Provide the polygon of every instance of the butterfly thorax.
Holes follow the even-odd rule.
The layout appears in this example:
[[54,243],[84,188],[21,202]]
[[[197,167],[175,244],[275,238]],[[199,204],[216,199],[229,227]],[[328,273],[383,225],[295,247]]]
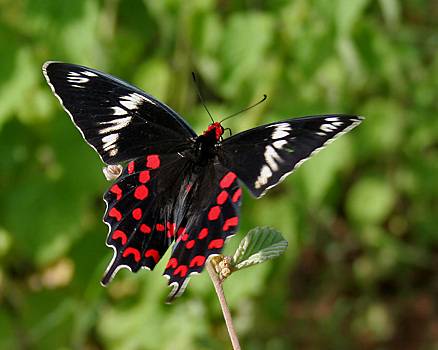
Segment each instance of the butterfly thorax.
[[203,132],[203,135],[208,137],[210,138],[214,137],[215,141],[219,141],[221,139],[220,138],[224,132],[224,128],[222,126],[219,122],[215,122],[211,124],[210,124],[206,131]]
[[214,122],[200,135],[196,139],[194,146],[195,152],[195,157],[194,162],[198,165],[204,166],[205,165],[216,156],[216,152],[219,141],[224,131],[223,127],[218,122]]

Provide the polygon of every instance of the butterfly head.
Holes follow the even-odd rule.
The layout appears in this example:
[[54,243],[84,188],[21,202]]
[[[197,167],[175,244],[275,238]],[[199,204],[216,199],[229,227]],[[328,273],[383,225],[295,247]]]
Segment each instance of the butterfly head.
[[209,136],[213,135],[215,138],[217,142],[223,134],[224,133],[224,129],[220,123],[218,122],[212,122],[214,123],[210,124],[206,131],[204,131],[203,135],[208,137]]

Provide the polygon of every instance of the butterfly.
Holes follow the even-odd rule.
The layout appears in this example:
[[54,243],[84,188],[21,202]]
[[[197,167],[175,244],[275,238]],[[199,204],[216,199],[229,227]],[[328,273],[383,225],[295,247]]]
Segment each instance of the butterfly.
[[311,156],[337,137],[349,131],[361,122],[362,117],[351,115],[321,115],[285,120],[264,125],[224,138],[224,129],[220,122],[212,122],[200,136],[172,109],[145,92],[117,78],[94,69],[78,65],[59,62],[46,62],[43,66],[43,73],[51,89],[86,141],[112,170],[125,164],[119,176],[104,195],[106,210],[103,219],[109,229],[106,244],[115,251],[102,279],[102,284],[106,286],[122,267],[136,272],[141,268],[152,270],[172,244],[172,251],[164,272],[172,289],[168,301],[183,294],[191,275],[201,272],[208,258],[221,253],[225,240],[237,231],[242,192],[240,184],[244,184],[252,195],[258,198],[280,182]]

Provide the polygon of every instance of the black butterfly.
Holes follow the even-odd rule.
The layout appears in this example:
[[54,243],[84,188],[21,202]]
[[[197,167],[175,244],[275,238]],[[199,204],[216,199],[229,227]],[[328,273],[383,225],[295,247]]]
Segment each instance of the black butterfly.
[[114,256],[101,281],[106,286],[120,268],[125,267],[135,272],[142,268],[153,269],[170,245],[174,243],[171,257],[164,272],[173,288],[170,299],[182,294],[192,273],[201,273],[208,256],[221,253],[225,239],[236,232],[242,192],[238,180],[244,184],[257,199],[281,181],[313,154],[338,136],[349,131],[361,122],[362,117],[343,115],[324,115],[286,120],[265,125],[223,139],[224,129],[220,123],[214,121],[199,137],[193,130],[176,112],[141,90],[107,74],[82,66],[57,62],[46,62],[43,67],[44,75],[51,88],[85,139],[108,165],[127,164],[120,177],[103,196],[107,206],[103,221],[110,227],[106,244],[114,249]]

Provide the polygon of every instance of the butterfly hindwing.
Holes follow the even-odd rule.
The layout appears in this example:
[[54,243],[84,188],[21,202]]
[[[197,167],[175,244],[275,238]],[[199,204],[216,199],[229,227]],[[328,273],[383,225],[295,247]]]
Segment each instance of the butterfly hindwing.
[[[195,192],[184,227],[180,227],[172,254],[167,264],[164,274],[173,288],[169,296],[168,302],[182,294],[188,282],[190,275],[201,272],[209,256],[221,254],[226,239],[236,232],[239,220],[239,212],[242,191],[238,184],[237,175],[217,164],[211,166],[210,170],[199,177],[198,183],[193,185]],[[198,196],[203,196],[203,200],[197,200]]]
[[58,62],[46,62],[43,67],[43,72],[51,88],[85,139],[99,154],[104,162],[108,164],[115,164],[140,157],[150,152],[159,153],[169,153],[178,151],[185,148],[196,135],[187,123],[175,112],[167,106],[139,89],[124,82],[112,76],[93,69],[77,65]]
[[171,244],[175,241],[171,257],[164,272],[173,288],[169,300],[181,295],[187,284],[191,274],[201,272],[209,256],[221,253],[226,238],[235,233],[238,223],[238,217],[242,191],[238,184],[236,175],[218,164],[210,164],[201,172],[195,171],[185,159],[176,155],[166,155],[150,154],[129,163],[118,181],[109,188],[104,197],[107,207],[104,220],[109,227],[107,245],[114,249],[114,255],[102,280],[103,285],[107,285],[119,269],[125,267],[135,272],[142,268],[153,269]]
[[104,217],[104,222],[108,225],[109,231],[106,244],[114,249],[114,255],[102,280],[102,284],[106,285],[120,268],[125,267],[134,272],[138,271],[141,267],[153,269],[174,240],[174,224],[169,214],[169,206],[173,199],[169,192],[173,185],[181,181],[176,172],[172,173],[172,169],[183,167],[186,161],[176,155],[167,155],[149,154],[128,163],[119,180],[111,186],[104,196],[107,207]]
[[219,157],[223,165],[237,174],[255,197],[260,197],[269,189],[281,181],[306,160],[338,136],[347,132],[360,123],[362,118],[357,116],[339,115],[321,115],[287,120],[280,122],[264,125],[235,135],[223,141],[219,153]]

